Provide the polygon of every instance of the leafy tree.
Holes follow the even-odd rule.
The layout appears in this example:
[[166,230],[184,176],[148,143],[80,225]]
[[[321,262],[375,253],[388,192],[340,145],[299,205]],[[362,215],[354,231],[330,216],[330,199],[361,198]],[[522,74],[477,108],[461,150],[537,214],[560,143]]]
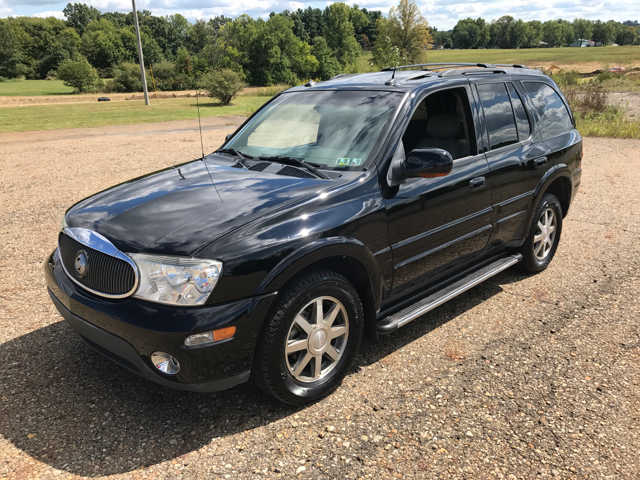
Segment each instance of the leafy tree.
[[323,37],[316,37],[313,41],[312,53],[316,58],[318,62],[318,68],[315,75],[322,80],[328,80],[341,72],[341,66],[333,54],[333,52],[329,47],[325,38]]
[[46,78],[51,71],[56,69],[61,62],[67,59],[72,58],[79,52],[80,38],[76,31],[71,28],[65,28],[54,40],[49,49],[50,53],[41,58],[36,64],[36,70],[41,79]]
[[573,29],[570,23],[556,20],[551,20],[543,23],[543,40],[552,47],[559,47],[571,44],[574,36]]
[[452,32],[444,31],[438,31],[438,29],[434,27],[430,27],[430,33],[432,36],[434,45],[438,46],[442,46],[445,48],[453,48]]
[[349,6],[341,2],[337,2],[330,5],[325,28],[325,36],[328,46],[333,50],[335,58],[344,67],[355,62],[360,54],[361,50],[360,46],[355,38],[355,30],[353,24],[350,19],[351,10]]
[[203,76],[200,82],[211,97],[218,99],[222,105],[229,105],[231,101],[245,86],[240,74],[229,69],[221,69],[223,70],[213,71],[208,73]]
[[611,44],[615,37],[615,33],[612,24],[608,22],[604,22],[600,20],[593,21],[593,27],[592,40],[595,42],[599,42],[603,45]]
[[138,92],[142,91],[142,82],[140,68],[139,64],[128,62],[124,62],[113,69],[113,79],[115,86],[115,91],[123,93],[134,92]]
[[361,35],[366,27],[368,26],[370,21],[368,16],[361,10],[357,4],[354,4],[351,8],[349,15],[349,19],[354,26],[354,30],[356,35]]
[[29,71],[28,60],[23,51],[23,43],[26,39],[27,35],[23,30],[10,19],[0,19],[0,76],[8,78],[15,78],[24,75]]
[[299,15],[304,27],[305,31],[310,38],[315,38],[323,35],[325,24],[323,17],[322,10],[315,8],[309,7],[304,10],[298,10]]
[[620,30],[616,36],[615,40],[617,44],[622,45],[630,45],[634,44],[637,38],[637,34],[636,29],[632,26],[626,26]]
[[414,0],[400,0],[398,6],[390,9],[387,29],[389,37],[393,45],[399,48],[402,56],[412,63],[420,63],[426,59],[426,50],[428,46],[433,40],[429,32],[428,23],[421,14],[418,6]]
[[564,20],[560,19],[556,21],[560,24],[561,30],[561,37],[563,40],[563,45],[568,46],[572,44],[575,40],[576,36],[571,22]]
[[537,20],[532,21],[528,22],[529,37],[526,46],[529,47],[538,47],[543,38],[543,23]]
[[362,12],[366,14],[369,22],[361,31],[361,35],[366,35],[372,45],[374,43],[377,37],[377,20],[382,17],[382,12],[378,11],[370,11],[365,8],[362,8]]
[[65,86],[73,87],[77,93],[83,93],[89,91],[95,86],[99,79],[96,69],[90,65],[86,58],[81,55],[77,55],[72,58],[65,60],[58,66],[57,77],[64,82]]
[[67,20],[67,25],[72,28],[74,28],[79,35],[82,36],[86,27],[91,21],[96,20],[101,17],[101,12],[94,7],[81,3],[73,3],[75,4],[68,3],[66,7],[62,10]]
[[[490,33],[489,28],[484,19],[480,18],[475,20],[470,18],[459,21],[453,29],[451,36],[454,46],[467,49],[485,48],[490,40]],[[435,42],[439,44],[445,44],[443,43]]]
[[[128,26],[120,29],[120,36],[123,47],[123,53],[122,58],[129,62],[139,62],[137,44],[137,40],[134,26]],[[140,34],[143,53],[143,58],[146,66],[157,63],[163,60],[162,51],[153,37],[141,28]]]
[[90,22],[85,28],[84,34],[82,35],[80,47],[81,52],[94,67],[100,69],[107,69],[120,63],[124,55],[124,49],[120,33],[112,23],[107,20],[101,19]]
[[512,44],[511,30],[512,30],[515,19],[511,16],[507,15],[499,18],[491,22],[490,26],[491,44],[504,49],[511,48]]
[[401,65],[406,60],[398,46],[393,44],[389,35],[390,21],[383,18],[377,20],[378,36],[372,51],[372,64],[376,67],[380,69],[388,67],[395,67]]
[[519,48],[527,45],[530,36],[530,32],[529,25],[524,21],[519,19],[513,22],[511,26],[509,48]]
[[593,31],[593,26],[592,22],[586,19],[577,18],[572,23],[575,35],[580,40],[587,40],[591,39]]

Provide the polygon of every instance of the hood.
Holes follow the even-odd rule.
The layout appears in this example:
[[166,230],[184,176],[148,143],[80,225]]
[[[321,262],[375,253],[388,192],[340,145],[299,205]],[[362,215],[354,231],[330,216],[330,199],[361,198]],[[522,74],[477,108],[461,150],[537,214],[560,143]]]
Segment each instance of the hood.
[[142,252],[192,256],[203,246],[219,238],[233,230],[277,209],[316,194],[330,183],[324,180],[300,178],[230,167],[216,163],[214,156],[164,170],[118,185],[79,202],[66,212],[66,222],[68,226],[86,228],[102,234],[121,251],[133,253]]

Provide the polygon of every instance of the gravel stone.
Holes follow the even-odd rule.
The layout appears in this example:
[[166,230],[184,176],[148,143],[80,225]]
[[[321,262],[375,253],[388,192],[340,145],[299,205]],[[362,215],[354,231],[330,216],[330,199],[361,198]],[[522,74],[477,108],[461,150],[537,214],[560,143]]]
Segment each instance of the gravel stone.
[[[585,139],[583,184],[565,222],[557,255],[547,271],[531,277],[509,269],[375,343],[365,340],[354,366],[335,394],[307,407],[288,407],[273,400],[248,383],[224,392],[203,394],[166,389],[126,371],[87,347],[57,314],[44,287],[43,262],[55,247],[60,217],[76,201],[115,184],[201,155],[196,121],[0,135],[0,272],[0,479],[229,479],[273,479],[297,476],[303,479],[441,479],[637,479],[640,471],[640,333],[640,140]],[[212,151],[241,119],[203,119],[205,150]]]

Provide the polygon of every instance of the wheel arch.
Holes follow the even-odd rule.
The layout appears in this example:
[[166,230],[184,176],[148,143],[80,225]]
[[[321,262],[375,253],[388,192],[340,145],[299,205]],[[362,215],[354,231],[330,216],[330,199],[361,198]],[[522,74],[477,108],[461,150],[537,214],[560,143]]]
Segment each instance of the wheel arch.
[[295,251],[276,266],[265,278],[256,291],[256,295],[277,291],[282,293],[290,282],[309,271],[319,269],[329,269],[345,277],[354,287],[358,293],[363,305],[365,325],[365,334],[371,338],[377,338],[377,331],[375,327],[376,315],[382,301],[382,285],[381,272],[373,254],[363,243],[355,239],[344,237],[334,237],[322,239],[307,245]]

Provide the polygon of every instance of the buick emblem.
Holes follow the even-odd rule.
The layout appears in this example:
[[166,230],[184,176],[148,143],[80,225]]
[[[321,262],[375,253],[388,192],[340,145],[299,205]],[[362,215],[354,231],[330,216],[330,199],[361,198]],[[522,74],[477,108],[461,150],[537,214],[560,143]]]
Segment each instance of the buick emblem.
[[86,274],[87,268],[87,256],[85,252],[81,250],[77,253],[74,265],[77,276],[81,278]]

